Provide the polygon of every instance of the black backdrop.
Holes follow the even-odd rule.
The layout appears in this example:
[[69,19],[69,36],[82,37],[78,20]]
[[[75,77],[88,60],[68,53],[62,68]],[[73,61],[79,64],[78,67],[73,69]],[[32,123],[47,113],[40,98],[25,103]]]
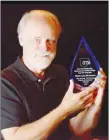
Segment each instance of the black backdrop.
[[[17,56],[21,50],[21,46],[20,48],[17,38],[17,34],[16,31],[17,25],[23,13],[29,10],[34,9],[43,9],[48,10],[52,12],[57,15],[60,20],[61,23],[63,28],[63,31],[59,40],[58,45],[58,49],[57,56],[54,62],[54,63],[58,63],[61,64],[66,67],[68,71],[74,54],[75,54],[76,50],[82,35],[84,35],[84,36],[95,55],[101,66],[108,75],[108,2],[9,2],[2,2],[1,9],[1,53],[2,51],[1,58],[1,69],[3,69],[12,63],[16,60]],[[108,98],[107,100],[108,94],[107,96],[108,90],[106,86],[106,90],[103,105],[102,114],[99,125],[98,126],[94,132],[94,135],[107,135],[108,121]]]

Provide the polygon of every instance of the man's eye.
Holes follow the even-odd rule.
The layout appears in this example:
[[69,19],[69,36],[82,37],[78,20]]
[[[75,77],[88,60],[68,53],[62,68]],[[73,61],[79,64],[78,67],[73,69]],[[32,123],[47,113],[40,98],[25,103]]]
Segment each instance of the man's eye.
[[36,39],[36,41],[35,39],[36,43],[40,43],[40,39]]
[[52,44],[56,43],[56,40],[52,40],[48,39],[47,42],[48,44]]
[[47,42],[48,44],[52,44],[52,41],[48,39]]

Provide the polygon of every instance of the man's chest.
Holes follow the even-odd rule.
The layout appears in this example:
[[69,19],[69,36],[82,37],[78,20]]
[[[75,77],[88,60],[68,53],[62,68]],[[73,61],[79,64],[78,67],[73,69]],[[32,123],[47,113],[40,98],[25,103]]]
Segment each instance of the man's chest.
[[48,82],[42,84],[41,82],[37,83],[39,82],[33,84],[33,83],[28,86],[26,85],[24,85],[23,92],[24,98],[24,102],[28,115],[30,121],[34,121],[39,119],[51,111],[58,106],[61,102],[63,98],[65,93],[64,88],[65,85],[64,84],[61,80],[53,79]]

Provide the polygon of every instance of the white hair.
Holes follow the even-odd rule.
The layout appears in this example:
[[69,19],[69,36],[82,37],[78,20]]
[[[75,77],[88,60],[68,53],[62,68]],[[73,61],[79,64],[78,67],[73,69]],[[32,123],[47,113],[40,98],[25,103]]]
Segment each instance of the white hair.
[[43,17],[49,20],[52,20],[55,24],[59,35],[61,33],[62,29],[61,25],[57,17],[52,13],[48,11],[44,10],[33,10],[29,12],[26,12],[22,17],[18,25],[17,30],[18,36],[20,36],[25,27],[27,23],[32,17],[39,16]]

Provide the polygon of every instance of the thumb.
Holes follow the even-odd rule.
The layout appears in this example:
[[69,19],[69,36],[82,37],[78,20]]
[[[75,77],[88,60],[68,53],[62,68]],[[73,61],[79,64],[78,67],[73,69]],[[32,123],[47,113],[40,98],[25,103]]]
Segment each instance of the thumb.
[[68,91],[69,91],[73,92],[74,88],[74,82],[71,78],[69,87]]
[[97,95],[95,99],[96,106],[97,105],[101,105],[103,101],[104,93],[104,89],[100,88],[99,87]]

